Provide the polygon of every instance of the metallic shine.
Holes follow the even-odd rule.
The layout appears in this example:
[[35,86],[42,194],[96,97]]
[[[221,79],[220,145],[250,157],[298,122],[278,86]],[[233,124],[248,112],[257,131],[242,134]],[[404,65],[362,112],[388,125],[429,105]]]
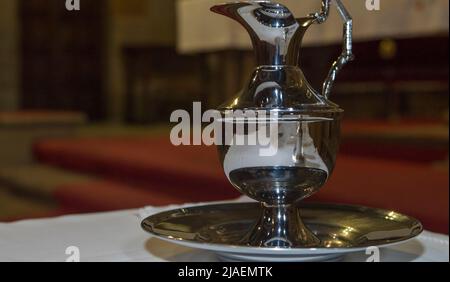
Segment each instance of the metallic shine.
[[[422,232],[423,228],[420,222],[413,218],[391,211],[356,206],[327,204],[302,203],[296,212],[299,219],[301,215],[308,230],[313,233],[315,240],[310,242],[300,242],[296,245],[287,246],[283,244],[285,240],[274,237],[271,245],[249,246],[245,239],[251,229],[258,225],[262,213],[266,213],[268,209],[263,209],[259,203],[233,203],[192,207],[163,212],[146,218],[142,223],[142,228],[161,239],[185,246],[213,251],[226,260],[281,261],[306,261],[335,259],[347,253],[362,251],[367,247],[383,247],[400,243],[418,236]],[[283,216],[270,213],[263,217],[267,220],[284,220]]]
[[[322,7],[320,12],[314,13],[301,18],[295,18],[288,8],[281,4],[270,1],[241,1],[217,5],[211,8],[211,11],[228,17],[237,21],[246,29],[250,36],[255,53],[258,68],[273,67],[277,66],[281,76],[282,69],[288,66],[297,68],[301,72],[298,66],[300,59],[302,41],[305,34],[309,27],[314,24],[320,24],[325,23],[329,15],[331,0],[322,0]],[[322,94],[327,100],[330,94],[334,83],[340,70],[350,61],[354,59],[352,48],[353,21],[350,15],[340,0],[335,1],[338,12],[344,23],[343,46],[343,50],[338,59],[334,62],[328,75],[324,83],[321,95]],[[301,91],[305,94],[310,91],[314,92],[305,78],[302,73],[296,80],[299,84],[297,92]],[[278,108],[289,108],[289,105],[277,105]],[[244,89],[243,92],[253,92],[249,89]],[[254,80],[257,74],[256,72],[250,80]],[[278,83],[282,89],[285,85],[282,83]]]
[[[317,192],[329,178],[333,170],[338,149],[340,122],[343,110],[328,99],[333,84],[340,69],[352,58],[352,19],[340,1],[336,0],[336,6],[344,22],[344,51],[334,64],[325,82],[321,93],[312,88],[299,66],[302,40],[310,25],[324,23],[329,16],[330,0],[322,0],[322,11],[297,19],[284,5],[270,1],[242,1],[216,5],[210,10],[239,22],[249,33],[255,52],[257,66],[249,81],[239,94],[219,108],[223,113],[227,110],[240,111],[252,110],[276,113],[280,127],[278,134],[278,152],[270,158],[261,158],[256,152],[257,147],[245,146],[241,147],[225,145],[218,146],[219,153],[225,173],[234,187],[247,196],[263,203],[265,208],[260,216],[259,223],[242,238],[245,243],[253,246],[264,247],[270,246],[287,248],[301,245],[305,247],[316,245],[319,240],[303,223],[298,213],[295,203]],[[233,133],[242,137],[247,134]],[[285,120],[294,118],[294,123]],[[264,127],[258,127],[261,132]]]

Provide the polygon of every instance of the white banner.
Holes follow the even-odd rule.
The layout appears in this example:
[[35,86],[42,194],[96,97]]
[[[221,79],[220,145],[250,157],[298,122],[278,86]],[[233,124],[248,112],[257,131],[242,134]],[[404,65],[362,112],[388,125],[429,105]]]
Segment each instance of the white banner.
[[[448,33],[449,25],[449,0],[342,0],[354,19],[354,41],[360,41],[390,37],[408,37],[441,33]],[[223,16],[210,12],[209,8],[216,4],[226,2],[226,0],[177,0],[177,26],[178,30],[177,43],[178,50],[183,53],[188,53],[226,49],[251,49],[251,44],[247,32],[234,21]],[[326,23],[312,26],[306,34],[304,41],[304,45],[316,45],[341,42],[342,36],[342,23],[333,4],[330,16]],[[276,1],[285,4],[298,18],[320,10],[321,0],[280,0]]]

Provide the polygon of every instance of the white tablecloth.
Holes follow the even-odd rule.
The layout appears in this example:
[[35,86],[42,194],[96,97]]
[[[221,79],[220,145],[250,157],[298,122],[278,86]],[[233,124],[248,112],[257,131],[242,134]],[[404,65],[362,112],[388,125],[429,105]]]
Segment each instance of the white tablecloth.
[[[182,247],[153,238],[139,228],[141,219],[146,216],[167,209],[177,208],[177,206],[171,206],[162,208],[149,207],[138,210],[127,210],[115,212],[68,216],[49,219],[23,221],[6,224],[0,224],[0,261],[49,261],[64,262],[70,256],[66,254],[66,249],[72,246],[77,247],[80,253],[80,260],[86,262],[100,262],[104,261],[123,262],[136,262],[140,261],[151,262],[204,262],[217,261],[215,255],[209,252]],[[401,245],[381,250],[381,261],[412,261],[416,262],[431,261],[449,261],[449,236],[426,232],[419,237]],[[346,256],[345,261],[366,261],[368,256],[363,253],[359,253]]]
[[[354,19],[354,36],[355,40],[377,39],[385,37],[407,37],[446,32],[449,28],[449,0],[380,0],[380,11],[368,11],[366,7],[366,0],[342,0]],[[210,7],[219,3],[228,2],[223,0],[177,0],[177,45],[180,52],[188,53],[231,48],[242,49],[249,49],[251,45],[247,32],[232,20],[220,15],[215,14],[209,11]],[[342,23],[333,5],[329,20],[324,24],[311,27],[304,40],[305,45],[334,43],[342,41]],[[283,3],[299,18],[320,10],[321,0],[277,0],[276,2]]]

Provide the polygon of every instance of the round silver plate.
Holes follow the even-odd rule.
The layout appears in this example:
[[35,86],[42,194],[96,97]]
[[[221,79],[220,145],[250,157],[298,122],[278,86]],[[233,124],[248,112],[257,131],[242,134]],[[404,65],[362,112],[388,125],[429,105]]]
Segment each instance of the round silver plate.
[[321,241],[315,248],[303,248],[299,246],[288,248],[277,248],[249,247],[241,240],[259,218],[261,208],[259,203],[231,203],[224,204],[189,207],[168,211],[153,215],[142,221],[142,228],[160,239],[172,242],[183,246],[215,252],[222,260],[231,261],[323,261],[338,260],[345,254],[363,251],[368,247],[385,247],[404,242],[417,236],[424,230],[421,223],[415,219],[395,212],[358,206],[327,204],[300,204],[300,214],[305,224]]

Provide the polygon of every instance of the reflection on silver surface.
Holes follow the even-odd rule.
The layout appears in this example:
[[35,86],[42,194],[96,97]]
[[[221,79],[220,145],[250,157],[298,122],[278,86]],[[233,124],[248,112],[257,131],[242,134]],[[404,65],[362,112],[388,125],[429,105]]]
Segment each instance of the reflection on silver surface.
[[[268,205],[286,205],[310,196],[319,190],[325,183],[333,171],[339,144],[339,138],[340,124],[339,120],[315,118],[317,119],[305,120],[277,121],[278,134],[273,137],[277,147],[273,155],[267,156],[259,154],[265,145],[223,145],[218,147],[220,159],[226,175],[230,181],[240,192]],[[247,130],[242,133],[235,132],[235,135],[241,134],[240,138],[244,139],[255,133]],[[266,130],[260,126],[257,130]]]
[[[278,133],[270,137],[274,153],[270,156],[263,156],[259,153],[265,149],[261,144],[231,145],[227,142],[222,142],[218,149],[225,174],[236,189],[248,196],[262,203],[265,208],[255,226],[240,239],[248,245],[263,247],[284,247],[317,245],[320,239],[303,224],[295,203],[317,192],[328,180],[334,168],[339,144],[340,121],[343,111],[339,106],[328,100],[329,93],[338,72],[352,57],[352,19],[340,1],[336,0],[336,5],[345,23],[344,51],[332,68],[321,93],[312,88],[299,67],[302,40],[310,25],[324,23],[329,15],[330,0],[322,0],[322,8],[320,12],[308,15],[302,18],[296,18],[286,6],[270,1],[241,1],[213,6],[211,10],[239,22],[248,32],[253,44],[257,66],[248,82],[238,95],[220,107],[225,120],[227,111],[235,111],[244,112],[249,110],[276,113]],[[255,134],[247,121],[245,132],[233,131],[235,139],[246,140],[248,136]],[[252,127],[259,133],[266,130],[265,125]],[[232,129],[238,127],[233,124]]]
[[[314,24],[321,24],[327,21],[330,10],[331,0],[322,0],[322,7],[320,12],[314,13],[302,18],[295,18],[288,8],[281,4],[270,1],[246,1],[234,2],[218,5],[211,8],[212,11],[221,14],[237,21],[246,29],[250,36],[255,51],[256,61],[258,66],[297,66],[299,62],[302,40],[309,27]],[[335,4],[339,14],[344,23],[343,28],[343,49],[341,54],[338,59],[334,62],[323,86],[322,93],[324,97],[328,98],[331,92],[334,83],[340,70],[350,61],[354,59],[352,44],[353,22],[352,18],[340,0],[334,0]],[[301,83],[308,84],[302,73]],[[301,87],[307,87],[307,84]],[[256,73],[253,77],[257,77]]]
[[142,222],[142,226],[145,230],[158,237],[185,246],[209,250],[219,253],[223,257],[230,259],[258,260],[260,258],[278,260],[322,260],[335,259],[343,254],[362,250],[367,247],[372,246],[382,247],[402,242],[415,237],[422,232],[422,225],[416,219],[390,211],[354,206],[323,204],[302,204],[299,209],[304,223],[313,234],[317,240],[308,242],[309,246],[305,246],[304,242],[286,248],[284,239],[278,240],[276,236],[270,245],[259,247],[251,247],[243,240],[265,211],[258,203],[235,203],[216,205],[202,206],[173,210],[157,214],[149,217]]

